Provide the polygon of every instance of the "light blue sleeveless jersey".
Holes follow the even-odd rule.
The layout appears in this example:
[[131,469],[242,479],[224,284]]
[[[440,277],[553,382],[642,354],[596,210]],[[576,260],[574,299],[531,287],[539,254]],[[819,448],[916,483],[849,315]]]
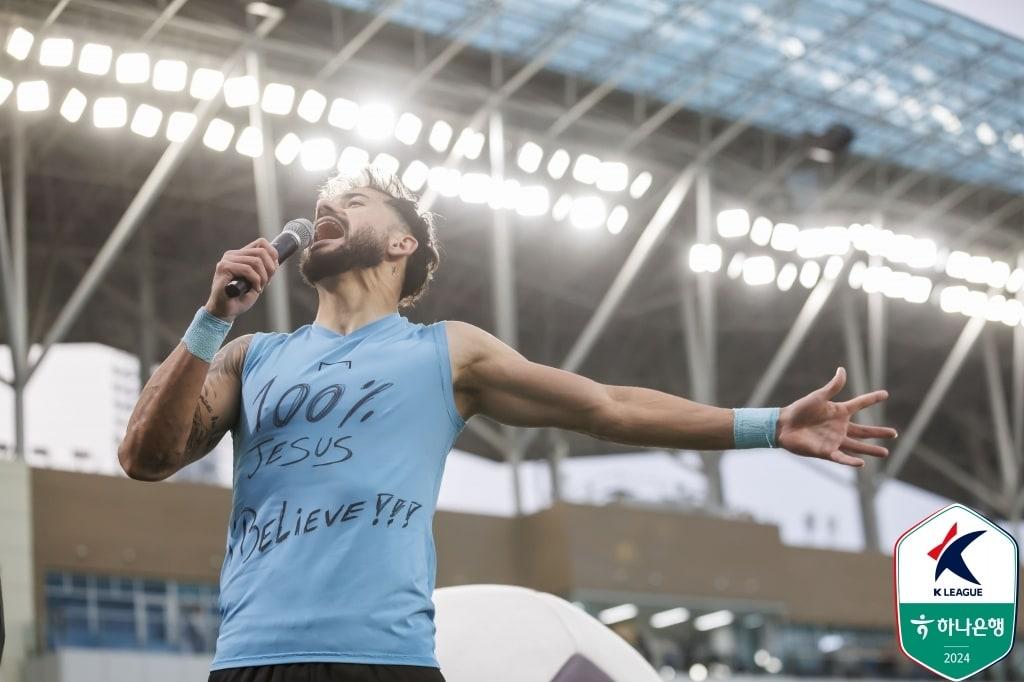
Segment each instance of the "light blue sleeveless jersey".
[[234,492],[220,585],[221,628],[211,669],[316,661],[439,666],[434,655],[433,593],[436,569],[432,522],[446,456],[465,423],[455,409],[445,324],[415,325],[394,312],[345,336],[313,323],[291,333],[255,334],[247,351],[242,374],[242,406],[234,432]]

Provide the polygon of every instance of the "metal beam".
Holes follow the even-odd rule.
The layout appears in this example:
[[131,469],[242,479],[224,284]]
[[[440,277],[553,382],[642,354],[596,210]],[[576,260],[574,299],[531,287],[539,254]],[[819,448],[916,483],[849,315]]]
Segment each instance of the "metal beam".
[[138,251],[138,267],[139,289],[138,293],[139,331],[139,339],[138,354],[140,387],[145,386],[150,376],[150,371],[156,361],[156,333],[157,321],[151,237],[152,227],[146,223],[139,228]]
[[313,83],[321,83],[336,73],[338,69],[346,63],[386,25],[394,11],[401,5],[402,0],[387,0],[382,6],[373,8],[375,14],[369,23],[358,33],[346,42],[344,47],[322,67],[313,79]]
[[416,73],[400,91],[400,99],[405,100],[409,99],[431,80],[461,52],[469,45],[472,40],[484,27],[489,19],[498,11],[500,3],[494,3],[471,18],[464,26],[457,30],[457,36],[448,43],[441,52],[422,68],[418,69]]
[[172,0],[163,10],[161,13],[141,37],[139,41],[140,45],[144,45],[150,41],[182,8],[189,0]]
[[[1017,467],[1024,466],[1022,459],[1024,455],[1024,326],[1016,325],[1013,330],[1012,347],[1012,371],[1011,375],[1012,409],[1012,425],[1014,449],[1017,454]],[[1017,267],[1024,268],[1024,250],[1018,254]],[[1016,299],[1024,304],[1024,289],[1017,291]]]
[[971,349],[985,325],[985,318],[971,318],[965,325],[951,351],[944,362],[931,386],[922,400],[918,409],[907,428],[903,432],[895,450],[890,456],[884,472],[884,478],[893,478],[897,477],[919,440]]
[[1003,488],[1003,494],[1009,498],[1018,488],[1020,476],[1018,458],[1015,454],[1002,377],[999,357],[994,334],[996,330],[990,328],[982,338],[982,350],[996,445],[996,451]]
[[942,475],[948,480],[975,497],[979,501],[995,506],[1009,516],[1011,509],[1010,498],[1006,498],[1000,493],[989,488],[969,472],[938,451],[923,443],[918,443],[915,450],[917,457],[925,464]]
[[28,139],[21,119],[12,109],[11,171],[11,278],[13,286],[12,306],[9,312],[14,322],[14,334],[11,339],[13,372],[15,436],[14,458],[24,461],[27,450],[25,427],[25,388],[31,375],[28,366],[29,343],[28,334],[27,253],[28,249],[27,234],[27,195],[26,172]]

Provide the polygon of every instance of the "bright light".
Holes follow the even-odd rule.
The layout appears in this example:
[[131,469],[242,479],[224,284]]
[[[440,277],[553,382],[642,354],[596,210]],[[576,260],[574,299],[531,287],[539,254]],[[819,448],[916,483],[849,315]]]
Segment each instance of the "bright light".
[[568,217],[572,207],[573,201],[572,197],[568,194],[562,194],[555,203],[552,209],[552,218],[557,221],[565,220]]
[[780,42],[780,49],[785,56],[790,59],[797,59],[803,56],[805,52],[805,47],[802,41],[795,37],[788,37]]
[[984,309],[984,317],[989,321],[1000,321],[1003,316],[1004,307],[1007,301],[1003,295],[996,295],[989,298]]
[[570,220],[572,225],[579,229],[590,229],[599,226],[605,222],[606,216],[606,209],[604,201],[600,197],[592,196],[588,196],[578,198],[574,200],[570,212]]
[[359,120],[359,105],[355,102],[341,97],[333,99],[328,115],[328,123],[333,126],[346,130],[351,130],[355,128]]
[[127,105],[126,100],[122,97],[102,97],[94,100],[93,107],[93,123],[98,128],[116,128],[123,127],[127,122]]
[[177,111],[170,114],[166,131],[166,135],[169,141],[174,142],[182,142],[188,138],[196,127],[197,121],[195,114],[188,112]]
[[392,108],[383,104],[368,104],[359,108],[357,119],[357,132],[365,138],[373,140],[381,140],[388,137],[393,133],[395,125],[395,115]]
[[1015,326],[1019,324],[1024,316],[1024,304],[1015,299],[1009,299],[1003,307],[1003,314],[999,320],[1008,326]]
[[326,107],[327,99],[322,93],[313,89],[310,89],[305,92],[300,100],[297,110],[298,115],[305,120],[311,123],[315,123],[320,120]]
[[229,122],[219,118],[214,118],[210,122],[202,139],[203,144],[216,151],[221,152],[227,149],[234,134],[234,126]]
[[771,658],[770,654],[767,650],[763,649],[758,649],[754,655],[754,661],[757,666],[764,667],[768,663]]
[[40,46],[39,61],[42,66],[55,67],[67,67],[72,63],[74,50],[74,41],[68,38],[48,38],[43,40]]
[[159,108],[143,103],[138,106],[133,116],[130,128],[131,131],[143,137],[154,137],[159,130],[163,117],[163,112]]
[[959,313],[963,311],[968,295],[968,289],[962,285],[944,287],[940,295],[940,306],[943,311],[949,313]]
[[6,52],[15,59],[21,61],[27,58],[34,41],[34,35],[27,30],[21,27],[17,27],[10,35],[6,44]]
[[755,219],[750,231],[750,237],[753,242],[760,246],[764,246],[768,245],[772,237],[774,226],[772,221],[762,216]]
[[203,68],[197,68],[193,74],[189,92],[192,97],[202,100],[210,100],[217,96],[223,86],[225,77],[223,73],[215,69]]
[[300,139],[295,133],[286,133],[278,143],[275,148],[275,157],[279,163],[286,166],[291,164],[296,158],[300,152],[302,144]]
[[451,169],[440,166],[434,166],[430,171],[428,178],[428,183],[430,187],[444,197],[452,198],[458,195],[460,186],[460,172],[456,169]]
[[404,185],[412,191],[417,192],[423,187],[426,182],[429,175],[429,169],[425,163],[417,159],[411,162],[407,167],[401,178]]
[[743,264],[746,258],[745,254],[738,252],[732,257],[728,265],[726,273],[729,279],[736,279],[742,275],[743,268]]
[[841,272],[844,266],[844,261],[842,257],[838,256],[831,256],[826,262],[823,272],[825,279],[829,280],[833,280],[837,278]]
[[708,244],[698,243],[691,246],[688,256],[688,263],[691,270],[696,273],[702,273],[706,272],[711,273],[717,272],[721,268],[722,254],[720,247],[716,244]]
[[798,273],[798,269],[796,265],[792,263],[786,263],[779,271],[776,281],[778,288],[782,291],[788,291],[792,286],[796,280]]
[[700,663],[694,663],[689,668],[688,672],[690,679],[694,682],[705,682],[708,677],[708,670],[706,666]]
[[549,159],[547,166],[547,172],[553,179],[557,180],[562,178],[569,166],[570,158],[568,152],[563,149],[557,149]]
[[469,160],[475,160],[480,156],[485,140],[484,134],[469,128],[465,128],[460,134],[454,148],[457,154]]
[[639,199],[648,190],[652,183],[652,176],[650,172],[646,171],[641,171],[634,179],[629,188],[630,196],[634,199]]
[[453,129],[447,122],[439,120],[432,126],[428,141],[430,145],[435,151],[442,152],[447,149],[453,134]]
[[995,288],[1003,288],[1006,284],[1011,273],[1010,267],[1007,263],[1000,261],[992,261],[988,269],[986,283],[989,286]]
[[971,260],[970,254],[960,251],[953,251],[948,255],[945,267],[945,271],[948,276],[959,279],[965,279],[967,275]]
[[338,159],[337,169],[340,174],[348,176],[356,174],[360,172],[369,164],[370,158],[368,151],[359,147],[353,146],[348,146],[342,152]]
[[133,84],[144,83],[149,80],[150,72],[150,60],[148,55],[144,53],[123,53],[116,59],[115,71],[115,75],[118,82],[125,84]]
[[72,88],[66,96],[61,106],[60,111],[61,116],[70,122],[74,123],[78,121],[81,117],[87,104],[87,99],[83,93],[76,88]]
[[404,144],[411,145],[417,141],[423,126],[422,121],[419,117],[409,112],[405,112],[399,118],[395,126],[395,137]]
[[981,291],[969,291],[964,300],[962,313],[971,317],[985,317],[989,303],[989,299],[985,293]]
[[459,194],[461,199],[465,202],[479,204],[486,203],[490,200],[491,186],[492,184],[490,176],[482,173],[471,172],[462,174],[459,185]]
[[649,622],[653,628],[659,629],[668,627],[686,622],[690,618],[690,613],[686,608],[678,607],[653,614],[650,618]]
[[263,145],[263,135],[261,131],[255,127],[248,126],[243,129],[238,138],[235,145],[236,152],[245,156],[256,158],[261,156],[264,150]]
[[623,229],[628,219],[629,214],[627,208],[622,205],[617,205],[610,211],[606,224],[607,228],[611,234],[619,234]]
[[922,276],[912,276],[904,294],[904,299],[911,303],[923,303],[927,302],[931,294],[933,283],[929,278]]
[[159,91],[179,92],[184,90],[188,79],[188,68],[184,61],[170,59],[163,59],[156,62],[153,69],[153,87]]
[[229,107],[234,108],[238,108],[255,104],[259,99],[260,95],[257,80],[252,75],[245,75],[228,78],[224,82],[223,87],[225,104]]
[[851,288],[856,289],[860,289],[863,284],[864,275],[867,265],[862,261],[856,261],[851,268],[848,277],[848,283]]
[[795,251],[798,247],[801,232],[796,225],[784,223],[778,223],[774,228],[770,241],[771,247],[777,250],[787,252]]
[[332,140],[328,138],[314,138],[303,141],[300,153],[300,163],[306,171],[322,171],[333,167],[338,157],[335,146]]
[[775,278],[775,264],[773,258],[769,256],[755,256],[744,259],[742,275],[744,282],[752,286],[764,285],[772,282]]
[[88,43],[82,47],[80,52],[77,67],[80,72],[93,75],[105,75],[109,72],[112,60],[112,50],[110,46],[102,44],[92,43]]
[[719,212],[717,219],[717,228],[719,235],[725,238],[741,237],[747,235],[750,229],[750,220],[748,212],[743,209],[730,209]]
[[933,240],[924,238],[912,239],[912,245],[908,247],[909,253],[900,254],[904,257],[903,262],[916,269],[929,269],[934,267],[938,258],[938,250],[937,246]]
[[776,674],[782,671],[782,663],[780,659],[776,657],[771,657],[764,667],[766,671],[772,674]]
[[591,154],[579,154],[573,167],[573,178],[579,182],[586,184],[595,184],[601,164],[601,160]]
[[966,275],[967,281],[977,284],[986,283],[989,277],[989,273],[993,262],[988,257],[982,256],[972,256],[968,263]]
[[865,270],[862,287],[865,292],[870,294],[881,293],[891,297],[898,298],[902,298],[902,293],[899,282],[893,279],[893,272],[888,266],[870,266]]
[[388,176],[396,174],[400,166],[399,160],[391,154],[383,152],[377,154],[373,160],[372,165],[378,169],[383,175]]
[[520,147],[517,157],[517,165],[524,171],[528,173],[532,173],[537,171],[543,157],[543,149],[537,144],[531,141],[528,141]]
[[[1015,294],[1024,286],[1024,269],[1015,268],[1007,280],[1006,285],[1007,292]],[[3,100],[3,95],[0,93],[0,104]]]
[[598,619],[603,623],[608,625],[629,620],[636,617],[638,610],[634,604],[628,603],[602,610],[598,614]]
[[821,269],[818,263],[814,261],[807,261],[802,266],[799,279],[800,284],[805,288],[809,289],[815,286],[819,278]]
[[797,238],[797,254],[804,258],[816,258],[828,255],[843,255],[849,251],[850,245],[850,238],[846,228],[839,226],[831,226],[822,228],[813,228],[801,230]]
[[537,185],[520,187],[516,193],[516,198],[515,209],[518,214],[527,217],[532,217],[544,215],[548,212],[550,205],[550,200],[548,191],[546,187]]
[[294,103],[295,95],[295,89],[290,85],[279,83],[269,83],[265,86],[261,101],[261,107],[263,111],[269,114],[280,115],[288,115],[291,111]]
[[493,210],[508,209],[516,209],[519,205],[519,200],[521,189],[520,183],[514,179],[505,179],[501,186],[496,188],[492,191],[491,198],[488,204]]
[[[734,619],[733,613],[728,610],[721,610],[697,616],[694,620],[694,628],[700,631],[707,631],[728,625],[732,623]],[[748,259],[748,263],[756,258]]]
[[601,163],[598,171],[596,183],[598,188],[603,191],[616,192],[624,190],[628,183],[628,166],[621,162],[606,161]]
[[998,135],[988,122],[983,122],[977,125],[975,132],[978,139],[981,143],[987,146],[992,146],[998,142]]

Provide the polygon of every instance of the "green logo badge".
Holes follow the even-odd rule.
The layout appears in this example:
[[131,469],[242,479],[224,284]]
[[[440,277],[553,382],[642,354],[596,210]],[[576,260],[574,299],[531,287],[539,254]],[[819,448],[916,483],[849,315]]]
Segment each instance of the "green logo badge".
[[994,664],[1008,654],[1013,644],[1017,606],[1019,569],[1018,547],[1014,538],[981,514],[960,504],[952,504],[913,526],[900,537],[895,546],[894,563],[897,628],[901,648],[908,657],[940,676],[953,681],[963,680]]

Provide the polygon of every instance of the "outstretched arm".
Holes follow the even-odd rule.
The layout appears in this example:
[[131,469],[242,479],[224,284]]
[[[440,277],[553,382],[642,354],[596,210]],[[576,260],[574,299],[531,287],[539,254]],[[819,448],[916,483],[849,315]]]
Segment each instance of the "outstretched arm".
[[[531,362],[486,332],[466,323],[448,322],[448,330],[457,399],[465,417],[480,413],[506,424],[531,427],[555,427],[586,433],[602,439],[631,445],[677,449],[722,450],[734,447],[733,410],[702,404],[651,389],[601,384],[576,374]],[[860,439],[896,437],[892,428],[859,425],[850,420],[857,411],[887,398],[886,391],[876,391],[840,403],[830,402],[845,384],[845,373],[841,368],[828,384],[782,409],[775,436],[779,446],[798,454],[855,466],[864,465],[859,455],[886,456],[886,448],[864,442]]]

